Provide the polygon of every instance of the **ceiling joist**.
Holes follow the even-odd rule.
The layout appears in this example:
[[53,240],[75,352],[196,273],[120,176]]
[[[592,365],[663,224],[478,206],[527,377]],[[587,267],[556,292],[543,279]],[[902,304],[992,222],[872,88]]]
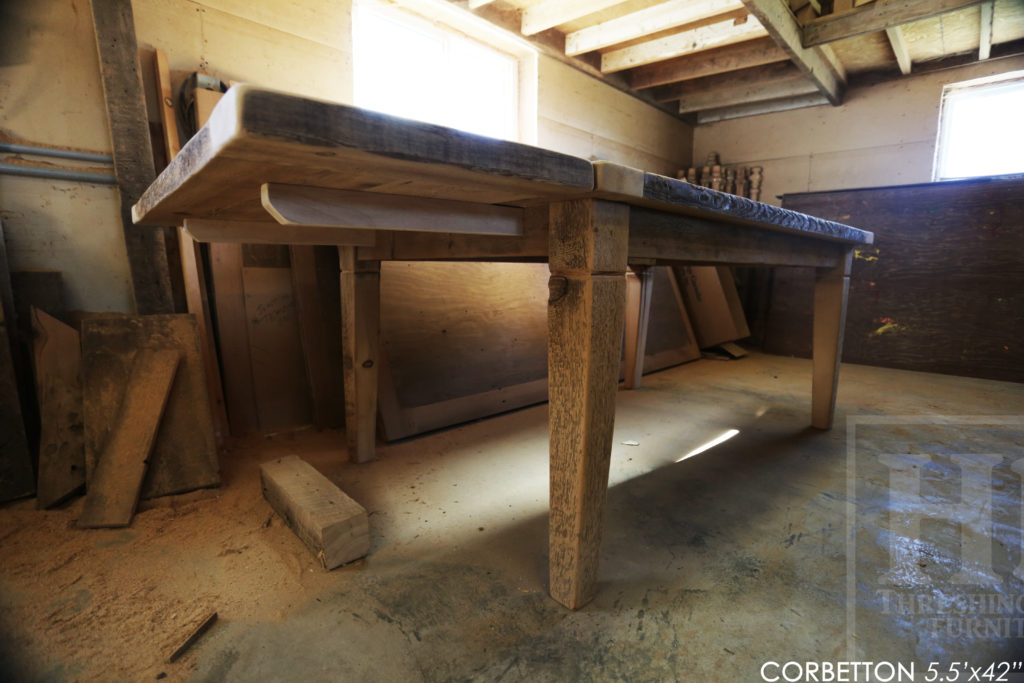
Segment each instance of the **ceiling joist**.
[[829,104],[829,99],[817,92],[809,95],[804,95],[788,98],[735,106],[705,110],[697,115],[697,124],[702,124],[744,117],[792,110],[796,109]]
[[903,75],[908,75],[912,69],[912,62],[902,30],[899,26],[894,26],[886,29],[886,33],[891,46],[899,68]]
[[770,37],[754,40],[714,49],[706,52],[685,56],[638,68],[628,72],[630,86],[635,89],[643,89],[722,73],[786,60],[788,56]]
[[783,81],[763,83],[721,91],[709,91],[689,97],[680,100],[679,113],[683,114],[714,109],[771,101],[797,96],[820,95],[815,85],[798,73],[796,77]]
[[571,21],[590,14],[598,12],[623,2],[623,0],[546,0],[541,3],[524,9],[522,14],[521,33],[528,36]]
[[763,84],[769,84],[803,77],[798,68],[788,61],[777,62],[669,84],[655,87],[649,92],[656,100],[666,102],[692,98],[707,92],[722,93]]
[[[756,19],[747,16],[746,10],[741,9],[738,14],[727,15],[725,20],[709,25],[604,53],[601,58],[601,72],[610,73],[666,60],[693,53],[702,52],[709,49],[742,42],[766,36],[769,34]],[[747,19],[737,26],[743,18]]]
[[674,28],[707,20],[720,15],[744,9],[741,0],[669,0],[669,1],[573,32],[566,34],[566,55],[575,55],[623,43]]
[[845,69],[828,46],[804,48],[801,42],[801,29],[785,0],[743,0],[746,7],[757,18],[779,46],[783,48],[794,63],[832,104],[837,105],[841,103],[846,81]]
[[985,60],[989,58],[991,53],[994,11],[994,0],[989,0],[981,5],[980,12],[979,60]]
[[859,7],[847,12],[827,15],[809,22],[802,30],[802,46],[808,48],[854,37],[868,33],[883,31],[888,28],[946,13],[978,4],[987,0],[892,0],[885,2],[877,2]]

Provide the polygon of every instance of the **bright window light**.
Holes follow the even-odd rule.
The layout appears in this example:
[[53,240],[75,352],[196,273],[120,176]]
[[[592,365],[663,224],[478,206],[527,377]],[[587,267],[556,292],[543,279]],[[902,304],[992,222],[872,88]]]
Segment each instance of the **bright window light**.
[[1024,98],[1024,70],[991,77],[947,85],[943,88],[935,168],[933,180],[943,180],[970,177],[1024,173]]
[[355,105],[391,114],[457,128],[482,135],[511,140],[519,140],[519,61],[516,57],[418,16],[376,3],[363,1],[356,4],[353,29],[354,39],[355,85]]

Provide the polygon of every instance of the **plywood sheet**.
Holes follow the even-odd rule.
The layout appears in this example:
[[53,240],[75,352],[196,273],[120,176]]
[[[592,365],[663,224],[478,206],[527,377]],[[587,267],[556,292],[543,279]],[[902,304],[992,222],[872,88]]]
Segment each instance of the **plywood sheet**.
[[144,499],[218,485],[220,481],[217,454],[195,319],[190,315],[154,315],[84,319],[82,326],[83,379],[87,482],[91,480],[97,461],[105,446],[116,423],[135,354],[142,349],[180,351],[182,358],[151,457],[141,494]]
[[286,268],[242,267],[242,273],[245,301],[246,320],[252,365],[253,389],[260,429],[265,431],[311,424],[312,416],[309,385],[307,381],[290,270]]
[[645,374],[700,358],[701,355],[687,314],[680,299],[675,293],[676,285],[668,267],[656,267],[651,269],[655,278],[643,371]]

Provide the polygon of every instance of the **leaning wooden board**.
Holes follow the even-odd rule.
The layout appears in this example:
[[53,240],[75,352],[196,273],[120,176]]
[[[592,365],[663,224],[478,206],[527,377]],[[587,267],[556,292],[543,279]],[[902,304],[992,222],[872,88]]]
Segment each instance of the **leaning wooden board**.
[[77,525],[81,528],[107,528],[128,526],[134,514],[159,428],[180,361],[180,352],[170,349],[141,349],[135,353],[118,414],[103,449],[94,467],[87,494]]
[[84,405],[87,479],[91,480],[98,459],[116,423],[135,354],[140,349],[172,349],[182,353],[181,362],[151,457],[141,496],[150,498],[219,485],[220,481],[216,448],[195,319],[190,315],[156,315],[110,318],[92,318],[83,321],[82,334],[84,395],[88,397]]
[[46,508],[59,504],[84,487],[86,474],[85,469],[83,422],[83,400],[81,384],[81,358],[80,335],[75,329],[63,323],[33,306],[30,310],[32,322],[35,378],[41,419],[37,498],[39,508]]

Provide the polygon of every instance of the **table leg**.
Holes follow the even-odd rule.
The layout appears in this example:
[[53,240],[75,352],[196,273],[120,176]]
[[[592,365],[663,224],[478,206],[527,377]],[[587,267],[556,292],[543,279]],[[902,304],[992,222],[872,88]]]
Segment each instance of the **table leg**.
[[342,320],[342,342],[345,406],[345,426],[350,458],[355,462],[366,462],[375,459],[376,416],[377,404],[380,300],[380,261],[357,261],[355,247],[339,247]]
[[642,380],[654,280],[653,272],[645,266],[634,266],[632,272],[627,273],[626,284],[625,368],[624,389],[632,389],[640,387]]
[[625,308],[625,278],[629,206],[589,199],[562,202],[551,205],[549,256],[551,272],[548,317],[550,441],[550,593],[554,599],[573,610],[591,600],[595,591],[604,502],[606,497]]
[[812,426],[826,430],[832,427],[846,314],[850,272],[852,260],[852,251],[848,250],[835,268],[821,268],[817,269],[814,296],[813,333]]

